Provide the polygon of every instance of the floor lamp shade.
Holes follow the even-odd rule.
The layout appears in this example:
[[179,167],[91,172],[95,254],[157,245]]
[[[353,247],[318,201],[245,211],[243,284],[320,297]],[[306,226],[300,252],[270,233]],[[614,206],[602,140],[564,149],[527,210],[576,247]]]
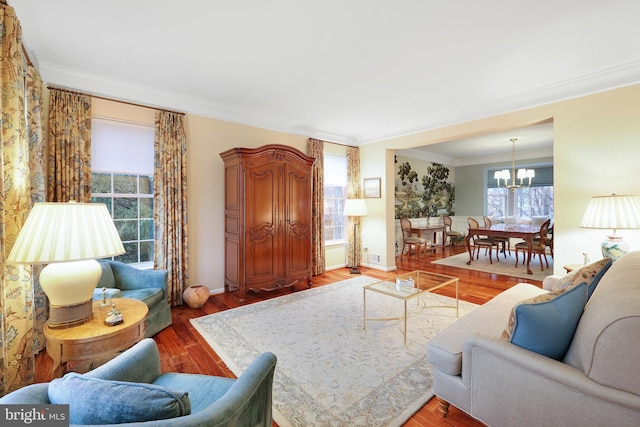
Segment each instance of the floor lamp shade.
[[40,283],[50,302],[50,313],[49,326],[54,327],[72,326],[90,320],[92,315],[92,300],[93,292],[101,276],[101,268],[96,259],[119,255],[125,251],[113,221],[105,205],[96,203],[36,203],[31,211],[16,240],[6,262],[21,264],[47,264],[40,274]]
[[[347,199],[345,203],[343,215],[347,217],[360,217],[368,215],[366,204],[364,199]],[[360,274],[356,261],[356,229],[357,225],[354,221],[353,238],[353,256],[352,260],[353,265],[351,267],[350,274]]]
[[604,257],[610,258],[615,261],[629,250],[629,245],[615,232],[619,229],[636,229],[640,228],[640,197],[628,195],[617,195],[613,194],[606,196],[595,196],[590,200],[580,225],[581,228],[607,229],[613,229],[613,234],[609,235],[607,240],[603,241],[601,245],[602,253]]

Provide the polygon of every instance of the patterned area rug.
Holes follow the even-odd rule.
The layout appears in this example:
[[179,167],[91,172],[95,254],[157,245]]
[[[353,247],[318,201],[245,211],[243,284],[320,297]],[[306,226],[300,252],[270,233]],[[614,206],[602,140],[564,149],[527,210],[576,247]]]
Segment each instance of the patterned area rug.
[[[402,321],[369,321],[363,331],[363,286],[377,280],[364,275],[340,282],[295,293],[191,320],[193,325],[234,373],[239,376],[257,355],[268,350],[276,354],[278,359],[274,379],[273,400],[273,417],[280,427],[295,426],[400,426],[432,397],[432,370],[426,359],[427,344],[433,336],[456,319],[455,308],[430,308],[408,319],[407,347],[403,346]],[[400,300],[373,292],[367,292],[367,317],[394,317],[402,314],[403,304]],[[455,304],[453,299],[429,293],[424,299],[429,307]],[[473,309],[477,305],[460,301],[460,317]]]
[[445,258],[440,260],[432,261],[432,263],[461,268],[522,278],[541,281],[546,277],[553,274],[553,258],[547,253],[547,259],[549,262],[549,268],[546,268],[546,264],[543,257],[544,270],[541,271],[539,260],[537,256],[531,262],[530,267],[533,274],[529,275],[525,267],[522,263],[522,255],[520,252],[518,267],[515,267],[515,252],[512,250],[511,256],[507,254],[506,260],[500,253],[500,261],[496,262],[495,257],[490,265],[488,256],[483,256],[482,250],[478,260],[474,259],[470,266],[465,263],[469,261],[469,255],[467,252]]

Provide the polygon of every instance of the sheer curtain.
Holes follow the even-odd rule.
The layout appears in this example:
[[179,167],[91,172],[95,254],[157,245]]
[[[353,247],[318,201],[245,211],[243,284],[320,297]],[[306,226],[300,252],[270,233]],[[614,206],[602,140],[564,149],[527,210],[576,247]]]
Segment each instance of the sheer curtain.
[[[359,148],[349,146],[347,149],[347,174],[348,180],[347,199],[361,198],[360,173],[360,163]],[[350,267],[361,265],[361,217],[349,217],[349,230],[353,230],[354,224],[357,225],[355,240],[354,239],[353,233],[349,233],[348,245],[351,249],[347,251],[347,262]],[[353,249],[355,244],[355,251]],[[354,251],[355,253],[355,260],[354,257]]]
[[[41,146],[41,141],[30,144],[29,138],[40,135],[42,130],[27,129],[27,115],[25,109],[39,108],[29,99],[26,103],[24,96],[42,98],[42,87],[38,88],[39,75],[35,69],[30,70],[23,54],[21,42],[21,27],[13,9],[4,2],[0,2],[0,25],[3,30],[0,34],[0,55],[2,63],[0,70],[0,106],[2,118],[0,154],[2,163],[2,175],[0,182],[3,202],[0,206],[0,267],[3,273],[0,282],[0,396],[34,382],[34,300],[34,293],[31,266],[11,264],[5,261],[30,210],[32,201],[32,183],[44,179],[38,172],[38,167],[32,172],[30,162],[32,158],[30,150]],[[40,126],[37,119],[29,116],[30,124]],[[27,96],[27,81],[33,83]]]
[[309,138],[308,141],[308,156],[316,158],[312,170],[313,192],[312,205],[312,275],[318,275],[323,274],[326,270],[324,235],[324,141]]
[[154,215],[155,231],[154,258],[155,268],[169,270],[168,288],[169,296],[169,303],[173,306],[179,305],[183,303],[182,293],[188,278],[187,189],[187,174],[186,137],[183,114],[159,110],[156,112],[155,127],[154,160]]
[[68,202],[72,200],[79,202],[91,202],[91,167],[90,163],[91,147],[91,96],[58,89],[52,87],[50,92],[49,113],[48,151],[49,155],[48,163],[47,202]]

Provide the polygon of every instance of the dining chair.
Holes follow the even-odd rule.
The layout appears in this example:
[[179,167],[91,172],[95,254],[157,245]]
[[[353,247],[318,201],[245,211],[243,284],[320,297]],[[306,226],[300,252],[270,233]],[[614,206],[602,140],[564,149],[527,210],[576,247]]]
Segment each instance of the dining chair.
[[[553,223],[550,223],[545,241],[545,245],[549,248],[549,250],[552,260],[554,257],[554,249],[553,228]],[[536,237],[532,240],[534,245],[538,244],[540,237]]]
[[[533,255],[537,254],[539,258],[541,266],[541,271],[544,271],[544,265],[542,261],[543,255],[546,264],[546,268],[550,268],[546,254],[546,249],[547,245],[546,241],[550,224],[550,219],[545,221],[540,228],[539,237],[537,238],[537,242],[533,242],[532,253]],[[523,254],[523,266],[525,263],[525,258],[528,251],[528,247],[526,242],[522,242],[515,245],[516,259],[515,267],[517,268],[518,264],[518,253],[521,251]]]
[[[479,257],[479,252],[480,248],[484,247],[488,251],[489,255],[490,264],[492,264],[492,251],[495,246],[496,250],[496,258],[499,262],[498,244],[493,238],[480,236],[475,235],[472,240],[477,260]],[[480,227],[478,221],[472,217],[468,217],[468,223],[470,229],[479,229]]]
[[[510,238],[506,237],[492,237],[492,239],[500,245],[502,246],[502,252],[504,256],[505,260],[506,258],[506,253],[508,250],[509,255],[511,256]],[[483,216],[484,223],[487,228],[491,227],[493,223],[491,219],[487,216]]]
[[460,232],[452,230],[452,218],[448,215],[443,215],[442,220],[443,218],[443,223],[445,228],[446,238],[448,239],[449,245],[454,246],[461,240],[464,235]]
[[411,256],[411,252],[412,248],[417,255],[417,260],[419,261],[421,252],[426,252],[427,242],[426,244],[426,239],[412,235],[412,229],[411,222],[406,218],[401,218],[402,240],[402,247],[401,260],[405,254],[405,250],[407,250],[410,260]]

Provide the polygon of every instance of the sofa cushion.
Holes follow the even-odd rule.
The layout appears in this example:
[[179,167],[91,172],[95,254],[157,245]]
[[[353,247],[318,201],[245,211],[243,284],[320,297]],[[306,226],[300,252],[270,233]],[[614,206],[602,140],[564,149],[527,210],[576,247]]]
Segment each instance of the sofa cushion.
[[113,424],[138,422],[167,419],[190,414],[191,408],[187,392],[178,391],[152,384],[107,380],[85,376],[75,373],[70,373],[61,378],[52,380],[49,385],[48,391],[49,399],[52,404],[69,404],[70,424]]
[[144,302],[150,308],[156,304],[160,302],[165,300],[164,293],[162,289],[158,288],[140,288],[142,289],[128,290],[123,290],[121,293],[123,298],[129,298],[139,300]]
[[157,377],[152,383],[172,389],[184,390],[188,392],[192,410],[193,413],[203,410],[226,394],[237,380],[229,378],[197,374],[177,373],[165,373]]
[[429,341],[427,356],[429,363],[450,375],[460,375],[462,371],[462,357],[464,341],[472,334],[480,334],[498,338],[503,331],[505,322],[513,306],[519,301],[547,292],[534,285],[525,283],[520,283],[501,293],[477,309],[462,317],[442,331]]
[[552,291],[564,289],[582,282],[586,283],[588,288],[588,295],[590,298],[602,277],[612,264],[611,259],[606,258],[585,265],[569,273],[558,280],[551,288]]
[[512,310],[507,327],[503,333],[502,337],[519,346],[557,360],[561,359],[565,354],[570,344],[588,298],[588,288],[585,282],[563,289],[554,291],[522,301],[515,305]]

